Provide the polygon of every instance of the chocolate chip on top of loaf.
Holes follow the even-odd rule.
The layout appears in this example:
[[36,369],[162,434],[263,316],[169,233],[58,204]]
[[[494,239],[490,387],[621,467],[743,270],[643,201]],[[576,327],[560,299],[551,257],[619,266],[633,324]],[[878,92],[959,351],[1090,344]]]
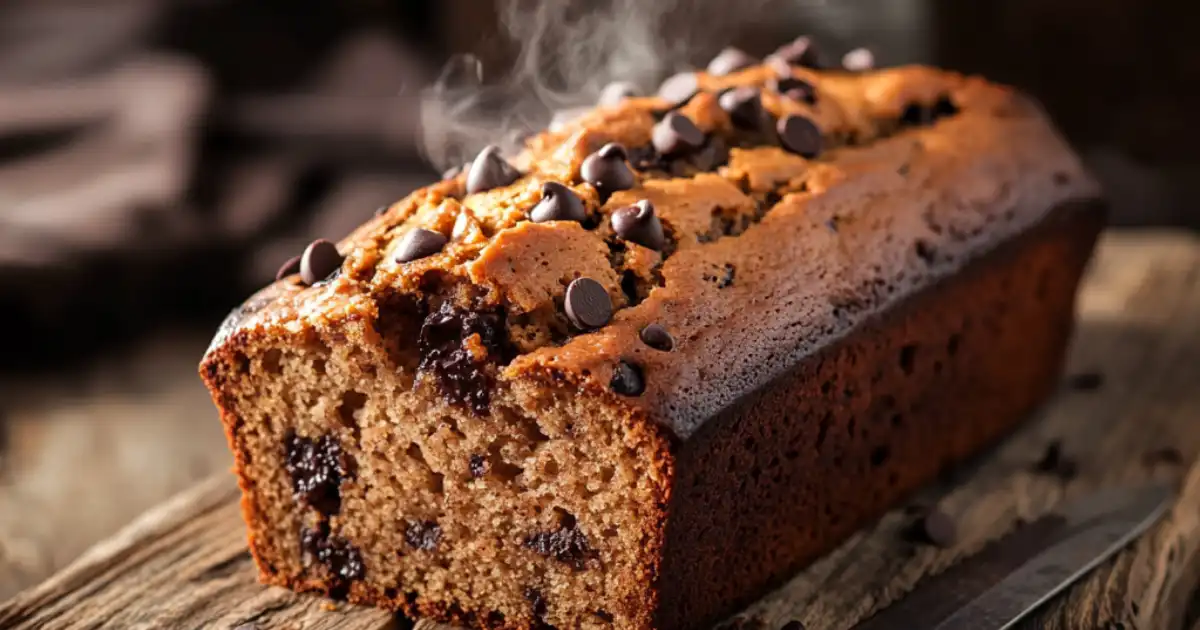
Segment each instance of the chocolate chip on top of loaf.
[[465,166],[385,209],[338,244],[317,241],[223,324],[201,366],[235,452],[253,550],[263,581],[479,628],[699,628],[752,599],[954,461],[1000,435],[1049,392],[1070,326],[1073,291],[1099,225],[1096,186],[1035,105],[1005,87],[924,66],[872,70],[863,52],[847,57],[846,67],[824,70],[811,40],[801,38],[760,61],[729,48],[703,70],[673,75],[655,92],[615,83],[592,109],[571,114],[512,154],[489,146]]

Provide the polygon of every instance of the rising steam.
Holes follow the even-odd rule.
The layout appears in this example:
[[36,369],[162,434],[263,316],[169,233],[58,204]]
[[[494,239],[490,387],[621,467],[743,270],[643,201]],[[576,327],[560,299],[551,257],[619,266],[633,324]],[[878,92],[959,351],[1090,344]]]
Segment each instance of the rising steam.
[[504,0],[500,9],[501,30],[520,50],[508,75],[493,78],[472,55],[457,56],[448,63],[437,82],[421,96],[421,144],[425,157],[440,169],[464,163],[487,144],[497,144],[510,154],[528,133],[544,128],[554,111],[593,103],[600,90],[612,80],[630,81],[649,93],[663,77],[719,50],[737,29],[759,18],[770,4],[781,4],[780,0]]

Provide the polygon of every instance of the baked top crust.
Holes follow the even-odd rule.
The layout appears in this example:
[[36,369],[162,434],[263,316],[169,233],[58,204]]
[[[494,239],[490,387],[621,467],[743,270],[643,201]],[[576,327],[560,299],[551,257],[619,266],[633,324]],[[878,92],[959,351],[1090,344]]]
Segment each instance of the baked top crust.
[[[335,330],[348,320],[378,321],[381,306],[400,296],[501,313],[512,350],[497,373],[500,380],[549,379],[616,401],[687,438],[710,416],[880,310],[956,271],[962,264],[1034,225],[1061,202],[1098,197],[1097,186],[1036,105],[1014,91],[977,78],[916,66],[857,73],[764,63],[726,74],[693,73],[675,82],[694,83],[698,91],[680,106],[666,85],[662,96],[634,97],[594,109],[532,138],[507,167],[495,153],[477,158],[475,168],[412,193],[360,227],[336,246],[345,259],[334,275],[310,285],[294,273],[256,293],[224,322],[205,359],[247,341]],[[580,277],[594,281],[609,295],[611,316],[591,311],[596,301],[568,296],[568,288]],[[622,145],[628,158],[601,168],[584,164],[610,142]],[[658,239],[632,209],[648,200],[662,232]],[[624,177],[620,163],[631,164],[632,188],[611,190],[597,184]],[[755,119],[729,89],[740,88],[766,112]]]

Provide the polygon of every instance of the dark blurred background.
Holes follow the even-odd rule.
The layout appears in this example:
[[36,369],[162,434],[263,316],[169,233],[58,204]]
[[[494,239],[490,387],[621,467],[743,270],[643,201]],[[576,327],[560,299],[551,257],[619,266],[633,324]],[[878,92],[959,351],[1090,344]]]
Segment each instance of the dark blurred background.
[[[434,179],[442,166],[423,158],[417,97],[454,53],[473,53],[483,65],[485,81],[502,82],[532,31],[489,0],[5,0],[0,3],[0,323],[7,334],[0,346],[0,597],[68,560],[92,539],[179,486],[227,463],[216,420],[193,370],[219,318],[315,237],[339,239],[383,205]],[[815,34],[829,64],[854,47],[870,47],[881,66],[924,61],[1022,86],[1040,99],[1108,188],[1117,225],[1200,226],[1190,184],[1200,180],[1200,133],[1191,116],[1200,109],[1200,39],[1192,35],[1197,3],[1180,0],[602,0],[574,1],[561,17],[598,10],[602,21],[551,42],[587,54],[582,38],[603,29],[605,46],[623,47],[626,67],[648,82],[690,63],[700,66],[728,42],[760,56],[799,34]],[[64,511],[91,519],[92,531],[48,527]],[[559,67],[557,90],[592,83]],[[57,498],[47,496],[47,475],[72,488]],[[121,484],[121,505],[95,486]],[[537,15],[537,3],[521,0],[523,16]],[[56,547],[38,546],[45,536],[57,536]],[[489,105],[502,113],[507,103],[502,97]],[[5,554],[19,572],[5,574]]]

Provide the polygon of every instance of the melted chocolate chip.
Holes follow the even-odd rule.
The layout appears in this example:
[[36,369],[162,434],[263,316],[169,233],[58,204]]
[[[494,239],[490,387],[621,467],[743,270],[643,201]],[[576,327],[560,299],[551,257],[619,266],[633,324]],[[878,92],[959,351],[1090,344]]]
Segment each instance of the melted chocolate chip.
[[467,193],[472,194],[511,184],[521,177],[520,173],[503,158],[498,147],[494,145],[489,145],[482,150],[471,164],[467,177]]
[[285,465],[291,478],[294,496],[327,517],[340,511],[340,486],[345,472],[340,444],[334,436],[328,435],[313,439],[291,434],[285,440],[286,461]]
[[[485,370],[485,365],[490,362],[502,361],[507,348],[504,323],[498,314],[462,311],[445,301],[439,309],[425,318],[418,339],[418,351],[422,357],[417,370],[434,376],[441,393],[448,403],[467,407],[481,416],[489,409],[492,380]],[[480,359],[464,345],[464,340],[479,334],[479,341],[487,351],[486,357]]]
[[665,80],[659,87],[658,95],[669,102],[673,108],[680,107],[688,102],[699,90],[698,76],[693,72],[683,72],[674,75]]
[[349,582],[362,579],[365,575],[365,568],[359,551],[348,541],[340,536],[332,535],[328,521],[323,521],[315,528],[303,528],[301,532],[301,551],[326,568],[330,575],[332,584],[330,590],[331,595],[341,592],[343,598]]
[[735,47],[728,47],[723,50],[711,60],[707,67],[707,72],[713,75],[720,76],[727,75],[754,65],[758,62],[754,57]]
[[636,183],[636,177],[626,161],[628,156],[624,147],[617,143],[608,143],[592,154],[585,158],[580,168],[580,174],[583,179],[594,186],[601,195],[602,200],[606,200],[614,191],[632,189]]
[[949,515],[937,508],[930,508],[913,522],[905,533],[910,540],[934,545],[943,548],[953,547],[957,539],[957,525]]
[[766,113],[763,107],[759,90],[753,87],[743,86],[724,91],[718,98],[718,104],[730,117],[731,122],[737,127],[751,130],[760,128],[766,118]]
[[581,570],[585,568],[588,560],[595,557],[595,553],[590,547],[586,535],[573,526],[564,526],[557,530],[546,532],[538,532],[527,537],[522,544],[526,547],[538,553],[569,565],[576,570]]
[[640,367],[626,361],[620,361],[614,368],[610,384],[611,389],[616,393],[625,396],[636,397],[644,393],[645,385],[643,374]]
[[654,349],[666,352],[673,350],[674,344],[674,340],[665,327],[657,323],[653,323],[643,328],[639,335],[641,341],[646,345]]
[[468,467],[471,476],[476,479],[481,478],[487,474],[490,466],[485,456],[476,454],[472,454],[469,458]]
[[705,134],[687,117],[677,112],[670,112],[652,129],[652,144],[658,152],[664,155],[668,155],[693,152],[705,143]]
[[582,330],[592,330],[602,327],[612,321],[613,307],[611,299],[603,285],[591,278],[578,278],[571,282],[567,287],[564,305],[565,311],[568,318],[574,326]]
[[294,256],[286,261],[278,270],[275,276],[275,280],[278,281],[286,277],[300,272],[300,266],[301,256]]
[[441,251],[449,240],[441,233],[422,228],[414,228],[405,235],[397,246],[396,260],[400,263],[407,263],[433,255]]
[[598,105],[608,107],[617,105],[621,102],[629,98],[639,96],[640,92],[637,86],[632,83],[623,81],[614,81],[605,86],[601,91],[598,98]]
[[854,72],[862,72],[874,69],[875,65],[875,59],[873,54],[869,49],[863,48],[857,48],[846,53],[842,59],[842,65],[846,70]]
[[302,281],[306,284],[311,286],[327,278],[339,269],[344,259],[340,254],[334,244],[324,239],[319,239],[309,244],[303,253],[300,260],[300,272]]
[[587,217],[586,209],[582,200],[573,190],[558,182],[548,181],[542,185],[542,198],[539,202],[530,212],[530,219],[536,223],[551,221],[568,221],[583,222]]
[[817,102],[816,91],[813,85],[801,79],[789,76],[785,76],[768,82],[768,87],[774,91],[791,99],[803,102],[814,106]]
[[665,243],[665,236],[662,224],[656,215],[653,206],[649,200],[641,200],[632,206],[620,209],[614,212],[610,219],[611,226],[619,238],[635,243],[656,251],[661,251]]
[[431,551],[436,550],[442,534],[442,530],[436,522],[427,520],[423,521],[409,521],[405,530],[405,541],[411,547],[418,550]]
[[770,57],[778,59],[790,65],[812,68],[820,68],[819,52],[813,40],[807,36],[801,36],[779,48]]
[[790,115],[780,119],[777,123],[777,130],[781,144],[785,149],[809,159],[815,158],[821,153],[823,142],[821,131],[816,124],[806,117],[795,115]]

